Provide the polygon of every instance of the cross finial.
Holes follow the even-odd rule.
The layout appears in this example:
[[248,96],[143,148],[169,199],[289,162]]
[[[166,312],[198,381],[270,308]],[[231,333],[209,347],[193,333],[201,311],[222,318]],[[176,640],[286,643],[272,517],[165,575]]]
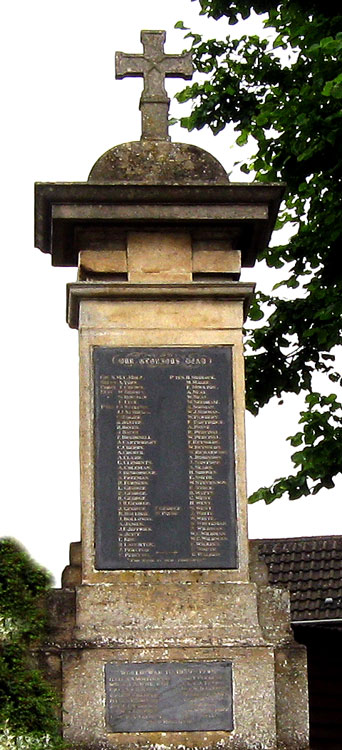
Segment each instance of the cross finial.
[[141,31],[141,40],[144,50],[143,54],[128,54],[120,52],[116,52],[115,60],[116,64],[116,78],[120,79],[127,76],[144,78],[144,86],[140,101],[140,108],[142,115],[142,140],[170,140],[168,133],[168,113],[170,100],[167,95],[164,83],[165,77],[192,79],[193,69],[190,52],[177,55],[164,54],[164,46],[166,35],[166,31]]

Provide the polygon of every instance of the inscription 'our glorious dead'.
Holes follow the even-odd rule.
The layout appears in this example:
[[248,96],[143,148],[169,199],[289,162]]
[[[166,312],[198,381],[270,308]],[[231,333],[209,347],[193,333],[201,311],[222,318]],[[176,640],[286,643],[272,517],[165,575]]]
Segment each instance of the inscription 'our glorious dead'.
[[236,567],[235,495],[231,371],[231,351],[228,346],[199,350],[190,349],[164,350],[129,350],[94,347],[95,373],[96,520],[96,554],[98,568]]

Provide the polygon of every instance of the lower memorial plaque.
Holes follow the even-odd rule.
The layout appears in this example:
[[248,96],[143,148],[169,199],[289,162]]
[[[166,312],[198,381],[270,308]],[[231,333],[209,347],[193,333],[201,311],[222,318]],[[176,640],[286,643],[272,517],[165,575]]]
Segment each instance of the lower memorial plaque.
[[197,731],[229,731],[233,729],[232,692],[232,662],[204,662],[135,663],[108,663],[105,668],[107,731],[116,732]]
[[156,349],[94,347],[95,415],[95,469],[96,567],[100,569],[237,568],[233,409],[232,398],[232,351],[230,345],[221,347]]

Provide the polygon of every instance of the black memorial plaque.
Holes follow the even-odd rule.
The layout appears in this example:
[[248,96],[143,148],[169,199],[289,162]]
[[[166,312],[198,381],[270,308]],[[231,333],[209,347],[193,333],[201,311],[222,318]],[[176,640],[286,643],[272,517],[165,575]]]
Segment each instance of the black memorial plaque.
[[105,668],[105,678],[107,729],[112,732],[198,731],[233,730],[232,692],[232,662],[170,662],[166,663],[108,663]]
[[224,347],[159,349],[94,347],[95,387],[95,502],[96,524],[96,569],[233,568],[237,567],[236,518],[231,346]]

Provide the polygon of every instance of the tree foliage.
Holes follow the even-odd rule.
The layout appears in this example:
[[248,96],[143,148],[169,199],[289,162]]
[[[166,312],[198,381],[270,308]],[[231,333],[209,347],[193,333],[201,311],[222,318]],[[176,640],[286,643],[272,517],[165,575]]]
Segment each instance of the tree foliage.
[[335,475],[341,471],[342,435],[342,407],[335,393],[324,395],[317,392],[316,373],[324,373],[331,382],[340,386],[342,379],[335,365],[335,348],[342,340],[342,265],[340,261],[342,230],[342,13],[335,10],[337,3],[284,0],[277,4],[255,0],[199,0],[202,14],[218,19],[225,16],[230,26],[254,13],[262,14],[263,32],[234,39],[234,30],[223,40],[213,39],[206,41],[197,33],[188,30],[195,68],[206,75],[178,95],[180,101],[194,100],[192,114],[181,123],[190,130],[208,125],[216,134],[232,121],[237,132],[237,144],[242,146],[252,137],[256,145],[256,154],[249,162],[241,165],[242,172],[254,172],[257,181],[284,181],[287,186],[286,198],[276,228],[289,224],[293,231],[292,238],[284,244],[269,248],[260,256],[270,267],[282,269],[282,279],[270,295],[258,292],[249,317],[261,325],[247,331],[247,407],[254,414],[274,396],[281,400],[284,393],[304,393],[306,406],[301,413],[299,431],[289,439],[292,446],[301,448],[292,455],[294,474],[277,480],[272,487],[259,489],[250,499],[270,502],[286,493],[293,499],[333,486]]
[[0,746],[10,750],[37,750],[61,748],[58,723],[55,711],[56,700],[52,689],[48,686],[36,665],[32,650],[44,633],[45,618],[42,600],[50,588],[50,579],[46,571],[36,565],[22,548],[13,539],[0,539]]

